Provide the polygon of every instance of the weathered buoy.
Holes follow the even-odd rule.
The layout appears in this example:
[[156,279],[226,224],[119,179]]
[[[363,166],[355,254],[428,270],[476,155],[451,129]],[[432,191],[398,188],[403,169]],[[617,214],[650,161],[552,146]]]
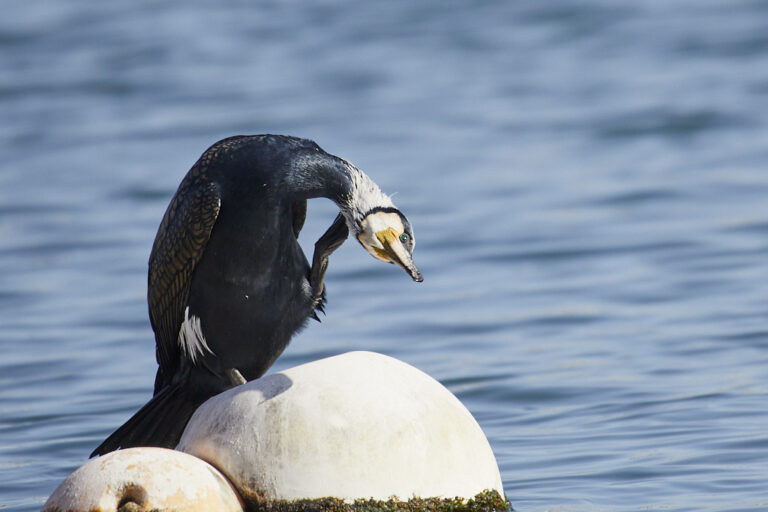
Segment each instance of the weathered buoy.
[[367,499],[386,500],[394,496],[402,500],[417,497],[471,498],[486,490],[497,491],[502,502],[504,494],[499,470],[488,441],[474,418],[455,396],[433,378],[405,363],[383,355],[369,352],[352,352],[305,364],[249,382],[209,399],[193,415],[177,448],[210,462],[229,478],[246,502],[287,501],[332,497],[344,500]]
[[198,458],[173,450],[158,448],[132,448],[114,452],[90,460],[71,474],[53,493],[43,507],[43,512],[66,512],[164,510],[199,512],[219,511],[226,512],[242,512],[243,506],[238,495],[231,485],[217,470]]

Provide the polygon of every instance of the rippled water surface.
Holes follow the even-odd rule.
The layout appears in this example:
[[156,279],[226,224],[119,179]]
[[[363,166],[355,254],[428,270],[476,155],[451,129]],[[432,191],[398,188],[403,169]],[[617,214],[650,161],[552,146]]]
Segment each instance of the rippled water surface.
[[[229,2],[7,1],[0,26],[0,509],[31,512],[113,430],[150,397],[155,370],[154,345],[145,304],[146,263],[155,231],[176,184],[202,151],[215,140],[238,133],[286,133],[312,138],[328,151],[348,158],[371,175],[410,217],[418,239],[415,257],[426,278],[419,286],[393,267],[379,264],[350,241],[331,258],[327,318],[297,335],[275,369],[355,349],[375,350],[407,361],[436,377],[460,397],[485,429],[497,457],[508,497],[519,511],[768,510],[768,7],[761,1],[549,1]],[[307,251],[335,216],[332,203],[317,200],[301,238]]]

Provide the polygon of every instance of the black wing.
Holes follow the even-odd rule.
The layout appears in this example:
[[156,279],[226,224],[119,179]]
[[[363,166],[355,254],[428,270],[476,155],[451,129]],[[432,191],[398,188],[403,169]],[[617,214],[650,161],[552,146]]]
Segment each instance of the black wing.
[[148,290],[149,313],[156,340],[156,355],[159,367],[155,383],[155,395],[168,383],[178,368],[180,361],[180,348],[178,342],[178,335],[187,305],[192,275],[195,267],[201,258],[220,210],[221,202],[218,187],[215,183],[201,180],[205,177],[193,169],[189,176],[185,179],[171,202],[158,230],[149,261]]

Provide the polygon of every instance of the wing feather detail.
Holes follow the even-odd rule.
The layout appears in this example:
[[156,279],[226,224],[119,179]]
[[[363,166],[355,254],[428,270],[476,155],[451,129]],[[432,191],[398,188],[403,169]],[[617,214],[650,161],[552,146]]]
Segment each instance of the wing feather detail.
[[150,318],[156,340],[156,355],[160,368],[155,385],[155,392],[162,388],[175,372],[179,364],[182,348],[179,343],[180,330],[185,319],[192,276],[196,265],[200,261],[219,213],[221,202],[218,186],[212,182],[205,180],[201,169],[193,168],[180,186],[169,206],[159,228],[149,260],[148,295]]

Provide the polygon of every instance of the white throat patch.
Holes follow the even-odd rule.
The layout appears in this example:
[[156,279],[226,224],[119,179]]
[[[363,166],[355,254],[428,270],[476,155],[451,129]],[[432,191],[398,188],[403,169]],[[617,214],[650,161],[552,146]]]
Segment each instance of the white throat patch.
[[189,316],[189,306],[185,310],[185,317],[180,329],[178,337],[178,342],[180,347],[187,357],[195,364],[198,354],[202,355],[206,352],[213,354],[212,350],[209,347],[202,332],[200,318],[194,315]]
[[368,252],[376,258],[382,261],[389,262],[390,260],[379,255],[374,249],[383,249],[383,246],[377,237],[377,233],[392,228],[398,237],[404,231],[404,227],[400,216],[394,213],[380,211],[369,215],[364,218],[361,223],[362,230],[358,235],[358,240]]

